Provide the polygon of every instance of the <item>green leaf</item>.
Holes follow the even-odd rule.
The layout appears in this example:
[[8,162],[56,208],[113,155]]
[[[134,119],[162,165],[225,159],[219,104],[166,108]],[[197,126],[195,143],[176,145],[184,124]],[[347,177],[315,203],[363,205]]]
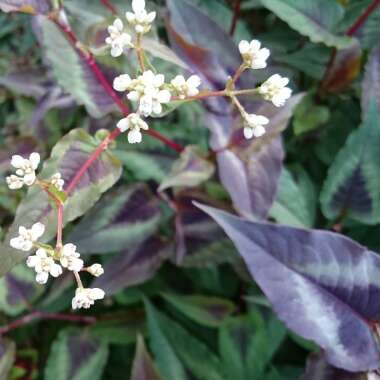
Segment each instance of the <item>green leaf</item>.
[[192,334],[176,322],[164,315],[156,311],[155,314],[156,319],[163,333],[173,348],[175,352],[184,364],[195,376],[198,380],[226,380],[222,369],[222,363],[216,354],[205,344],[199,340]]
[[132,369],[131,380],[159,380],[161,379],[147,350],[143,339],[139,334],[137,342],[137,347]]
[[171,294],[163,294],[163,297],[171,304],[189,318],[202,325],[209,327],[218,327],[225,322],[228,317],[232,314],[235,309],[235,307],[233,303],[227,300],[215,297],[201,296],[179,296]]
[[155,197],[147,186],[143,184],[138,184],[128,187],[121,187],[105,195],[100,201],[81,221],[73,230],[68,239],[78,246],[78,250],[83,253],[102,253],[117,252],[124,249],[129,246],[140,243],[149,238],[157,228],[161,215],[158,199]]
[[99,83],[97,79],[91,71],[89,66],[77,52],[69,41],[53,22],[42,16],[38,18],[41,34],[40,39],[45,50],[46,57],[51,65],[54,76],[60,86],[74,97],[79,104],[83,104],[90,115],[97,118],[103,116],[109,112],[114,108],[114,103],[110,97]]
[[[20,225],[28,227],[37,222],[41,222],[47,226],[43,238],[47,242],[56,236],[57,220],[56,210],[52,208],[47,195],[37,187],[33,186],[18,207],[14,221],[8,232],[2,245],[2,258],[0,266],[0,275],[4,275],[15,265],[28,256],[28,253],[15,250],[9,247],[9,242],[11,238],[18,235],[18,229]],[[105,151],[93,164],[79,182],[64,204],[64,224],[72,221],[86,213],[99,199],[102,193],[112,187],[119,178],[121,173],[121,165],[111,152]],[[43,179],[49,179],[55,172],[60,172],[67,185],[98,145],[97,141],[82,129],[75,129],[62,138],[52,150],[50,159],[45,162],[39,177]]]
[[186,372],[176,353],[174,351],[172,346],[162,331],[159,322],[157,312],[148,300],[144,300],[147,315],[148,331],[149,331],[150,343],[151,348],[155,356],[158,368],[164,377],[166,379],[187,380]]
[[45,380],[98,380],[102,379],[102,373],[107,361],[108,353],[108,349],[107,345],[99,343],[95,340],[89,337],[86,331],[74,330],[62,330],[53,344],[49,355],[45,370]]
[[213,164],[205,158],[200,150],[197,146],[188,146],[181,154],[180,158],[175,162],[170,173],[162,182],[158,190],[162,191],[171,187],[195,187],[207,180],[213,175],[215,168]]
[[13,365],[15,359],[16,347],[14,342],[5,338],[0,338],[0,379],[8,379],[8,375]]
[[314,220],[314,211],[315,205],[309,203],[308,193],[309,189],[302,188],[300,184],[296,182],[291,173],[286,168],[282,172],[279,183],[279,187],[276,199],[270,211],[270,216],[280,223],[297,227],[312,227]]
[[352,39],[346,36],[339,36],[330,32],[343,16],[344,12],[343,8],[335,1],[327,0],[261,0],[262,4],[278,16],[282,20],[289,24],[290,27],[296,30],[301,34],[309,37],[312,42],[317,43],[323,43],[328,46],[339,48],[346,48],[351,45]]
[[295,134],[298,135],[309,132],[319,127],[324,124],[329,120],[330,116],[330,112],[328,107],[315,104],[314,100],[315,94],[311,93],[305,96],[297,107],[294,114],[293,126]]
[[380,119],[376,104],[372,102],[364,119],[362,126],[357,130],[351,133],[345,145],[340,151],[334,162],[329,169],[327,178],[323,186],[321,196],[322,210],[325,216],[329,219],[334,219],[338,217],[346,216],[366,224],[375,224],[380,222],[380,168],[378,164],[378,159],[380,156],[380,146],[376,142],[380,140]]

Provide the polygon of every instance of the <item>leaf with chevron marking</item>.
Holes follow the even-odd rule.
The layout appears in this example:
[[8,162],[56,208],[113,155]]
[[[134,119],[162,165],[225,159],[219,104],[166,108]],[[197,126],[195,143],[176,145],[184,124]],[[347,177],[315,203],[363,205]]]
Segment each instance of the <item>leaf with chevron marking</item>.
[[380,157],[380,145],[376,142],[380,140],[380,117],[374,102],[370,107],[366,115],[362,126],[357,130],[351,133],[346,143],[331,166],[321,194],[322,211],[327,218],[332,220],[340,217],[344,215],[351,218],[367,224],[377,224],[380,220],[380,168],[378,164],[378,157]]

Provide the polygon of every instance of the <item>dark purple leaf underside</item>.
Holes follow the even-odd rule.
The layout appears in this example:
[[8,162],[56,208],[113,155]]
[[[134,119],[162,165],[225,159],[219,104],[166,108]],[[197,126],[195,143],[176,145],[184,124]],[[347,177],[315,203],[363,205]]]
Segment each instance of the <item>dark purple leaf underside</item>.
[[352,371],[364,371],[380,368],[380,351],[379,340],[375,335],[373,325],[380,316],[380,305],[378,301],[380,294],[380,259],[375,253],[368,250],[351,240],[335,233],[315,230],[310,231],[277,225],[251,222],[210,207],[199,205],[199,207],[214,218],[231,238],[244,259],[251,274],[268,298],[281,319],[298,334],[319,344],[326,352],[327,360],[334,366]]
[[105,290],[109,294],[114,293],[124,288],[140,284],[154,276],[163,263],[172,253],[172,249],[167,243],[157,238],[152,238],[137,246],[131,247],[113,259],[106,265],[104,274],[93,282],[93,287],[99,287]]
[[380,113],[380,46],[379,46],[373,50],[369,57],[365,70],[365,74],[364,79],[362,85],[362,106],[363,112],[367,110],[372,100],[377,102],[378,109]]

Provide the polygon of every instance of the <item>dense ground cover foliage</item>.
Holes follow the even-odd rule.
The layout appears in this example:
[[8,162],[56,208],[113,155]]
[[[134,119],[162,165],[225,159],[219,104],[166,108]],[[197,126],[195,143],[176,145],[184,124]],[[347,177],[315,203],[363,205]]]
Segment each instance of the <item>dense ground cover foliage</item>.
[[0,0],[0,214],[2,239],[0,253],[0,379],[88,380],[129,378],[133,380],[380,380],[380,234],[380,0],[133,0]]

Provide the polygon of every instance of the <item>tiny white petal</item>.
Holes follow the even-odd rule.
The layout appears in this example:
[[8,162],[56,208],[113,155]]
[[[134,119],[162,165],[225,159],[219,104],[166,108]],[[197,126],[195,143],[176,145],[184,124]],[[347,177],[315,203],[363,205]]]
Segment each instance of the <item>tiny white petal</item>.
[[40,161],[40,155],[38,153],[34,152],[30,154],[29,160],[30,161],[33,169],[36,170],[38,168]]
[[35,241],[39,239],[44,233],[45,231],[45,225],[39,222],[37,223],[36,223],[32,226],[31,231],[32,239]]
[[40,272],[42,273],[37,273],[36,278],[36,282],[40,284],[46,284],[47,280],[48,280],[49,274],[48,272]]

